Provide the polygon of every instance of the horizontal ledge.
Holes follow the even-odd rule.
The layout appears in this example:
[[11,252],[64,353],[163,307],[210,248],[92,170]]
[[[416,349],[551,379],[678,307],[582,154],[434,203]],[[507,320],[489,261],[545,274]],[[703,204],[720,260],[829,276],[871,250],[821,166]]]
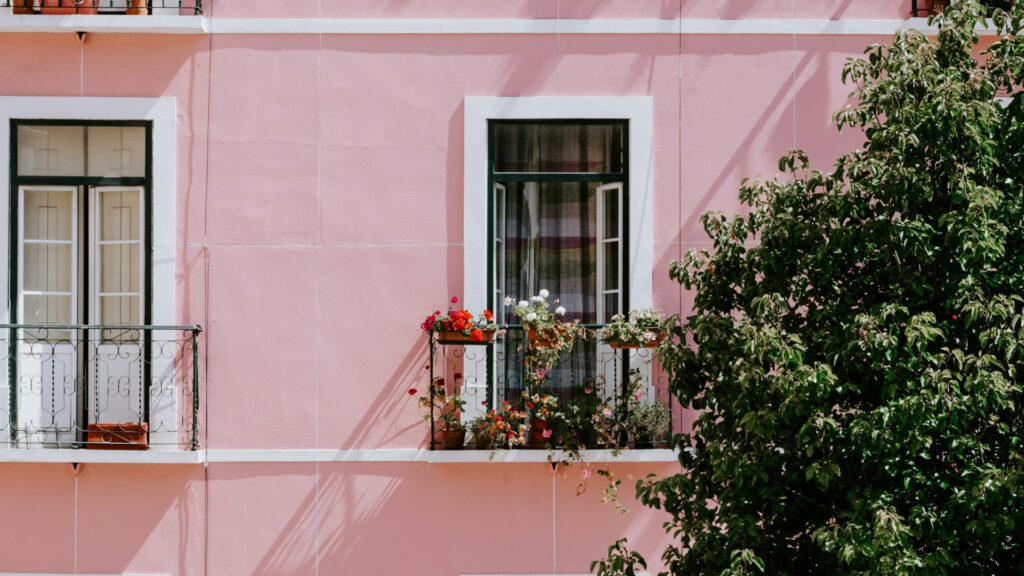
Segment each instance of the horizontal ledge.
[[25,15],[4,14],[0,16],[0,32],[44,33],[79,32],[132,33],[183,34],[209,34],[209,20],[203,16],[158,15],[138,16],[97,14],[93,15],[72,14],[68,15]]
[[[24,15],[2,14],[0,18],[0,32],[48,33],[75,32],[185,34],[301,34],[379,35],[512,34],[697,35],[891,35],[902,29],[917,29],[933,35],[938,29],[928,26],[925,17],[894,20],[825,20],[779,19],[718,20],[710,19],[545,19],[391,18],[361,19],[215,18],[200,16],[155,15],[147,16],[105,15]],[[994,35],[996,30],[991,25],[978,30],[981,35]]]
[[[206,461],[211,463],[226,462],[403,462],[458,463],[489,462],[506,463],[548,462],[549,452],[544,450],[463,450],[433,451],[421,449],[313,450],[220,450],[212,449],[206,451]],[[674,462],[678,459],[673,451],[666,449],[644,450],[620,450],[617,456],[612,455],[613,450],[585,450],[581,453],[585,462]],[[553,460],[560,460],[566,457],[562,451],[554,451],[549,454]]]
[[[0,449],[0,463],[102,463],[125,464],[173,464],[295,462],[413,462],[436,463],[520,463],[543,462],[568,460],[568,454],[559,450],[550,452],[543,450],[456,450],[396,449],[304,450],[300,449],[260,450],[215,449],[192,451],[162,451],[158,450],[136,451],[69,449]],[[585,450],[581,452],[582,461],[594,463],[675,462],[678,458],[672,449],[622,449],[616,455],[613,450]]]
[[41,449],[0,449],[0,463],[15,462],[38,463],[74,463],[151,464],[203,464],[204,451],[160,450],[100,450],[78,449]]

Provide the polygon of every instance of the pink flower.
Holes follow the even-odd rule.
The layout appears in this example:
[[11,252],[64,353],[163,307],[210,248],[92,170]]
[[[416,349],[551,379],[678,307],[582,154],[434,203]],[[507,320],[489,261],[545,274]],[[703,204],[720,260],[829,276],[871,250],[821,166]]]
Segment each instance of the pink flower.
[[640,400],[641,394],[638,392],[637,392],[634,397],[635,400],[638,401]]
[[605,417],[609,417],[612,415],[612,411],[611,409],[606,407],[602,412]]
[[591,475],[591,471],[590,470],[585,468],[581,472],[581,478],[585,480],[589,479]]
[[550,438],[553,432],[551,429],[544,429],[542,433],[542,434],[545,439]]
[[593,390],[589,387],[584,389],[584,393],[588,395],[592,393]]
[[458,302],[458,298],[454,296],[453,296],[451,300],[451,303],[454,304]]

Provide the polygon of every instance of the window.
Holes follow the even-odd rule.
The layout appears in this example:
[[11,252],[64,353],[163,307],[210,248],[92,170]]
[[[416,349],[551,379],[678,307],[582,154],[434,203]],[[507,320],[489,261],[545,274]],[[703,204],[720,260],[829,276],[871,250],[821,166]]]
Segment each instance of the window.
[[492,204],[494,223],[492,267],[495,272],[493,306],[502,322],[515,325],[516,320],[504,310],[503,299],[507,295],[523,300],[547,288],[567,310],[566,319],[588,324],[603,324],[621,310],[623,301],[628,300],[622,275],[626,267],[623,232],[624,202],[628,172],[624,145],[629,127],[622,121],[493,121],[490,125]]
[[[464,206],[465,302],[468,309],[492,308],[503,322],[513,323],[502,304],[505,295],[525,299],[546,287],[566,307],[568,317],[589,324],[603,324],[615,313],[652,304],[651,158],[652,112],[650,97],[539,97],[535,98],[468,98],[466,102]],[[490,362],[464,363],[466,393],[493,405],[516,394],[519,386],[516,336],[510,331],[503,344],[493,346]],[[549,379],[566,391],[591,379],[617,379],[622,369],[602,360],[613,356],[593,342],[578,349],[564,372]],[[484,409],[482,401],[469,401],[466,416],[471,418]]]
[[175,222],[175,107],[173,98],[76,98],[0,97],[0,144],[9,143],[8,162],[0,163],[0,179],[8,182],[5,201],[0,203],[0,220],[9,224],[0,237],[0,250],[7,253],[9,266],[0,268],[0,290],[6,303],[3,321],[16,327],[0,330],[0,352],[5,353],[0,384],[0,447],[82,447],[85,442],[138,441],[152,448],[178,448],[192,441],[194,394],[191,358],[195,339],[169,327],[174,324]]

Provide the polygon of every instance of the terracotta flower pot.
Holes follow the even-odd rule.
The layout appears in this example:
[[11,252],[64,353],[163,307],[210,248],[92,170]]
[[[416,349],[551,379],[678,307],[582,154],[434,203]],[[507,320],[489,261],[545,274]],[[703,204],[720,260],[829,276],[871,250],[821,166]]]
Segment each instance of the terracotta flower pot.
[[12,14],[32,14],[35,0],[13,0],[12,7]]
[[478,345],[487,344],[494,341],[497,330],[496,328],[488,328],[486,329],[479,329],[483,337],[479,340],[474,340],[471,335],[466,335],[459,331],[453,330],[442,330],[437,333],[437,342],[444,344]]
[[131,15],[148,15],[147,0],[129,0],[129,6],[126,10],[126,14]]
[[42,0],[41,13],[44,14],[98,14],[97,0]]
[[87,449],[122,450],[148,450],[148,423],[92,423],[87,426],[86,445]]
[[563,327],[557,327],[554,331],[556,335],[552,335],[549,331],[543,333],[531,328],[526,328],[530,348],[549,348],[557,346],[557,339],[567,334],[568,330]]
[[463,449],[465,443],[466,429],[459,429],[457,430],[440,430],[435,433],[435,449],[442,450],[459,450]]
[[549,442],[550,436],[546,438],[543,433],[548,430],[548,421],[535,419],[531,421],[529,433],[529,448],[544,448],[545,444]]

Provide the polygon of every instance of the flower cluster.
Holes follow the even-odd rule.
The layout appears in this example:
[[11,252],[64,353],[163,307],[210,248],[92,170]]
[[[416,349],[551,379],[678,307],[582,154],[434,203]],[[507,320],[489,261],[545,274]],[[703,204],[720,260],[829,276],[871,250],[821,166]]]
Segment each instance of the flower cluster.
[[600,336],[605,340],[627,345],[640,346],[656,346],[666,336],[661,324],[663,316],[660,311],[649,308],[638,310],[631,310],[627,317],[621,314],[612,315],[610,324],[600,330]]
[[[528,300],[522,300],[516,303],[514,298],[506,297],[504,301],[506,306],[514,306],[512,313],[520,319],[523,324],[529,327],[541,326],[552,323],[559,322],[558,317],[564,316],[566,312],[565,308],[559,305],[553,311],[549,310],[550,304],[546,301],[550,294],[547,289],[541,289],[537,295],[532,297]],[[556,298],[555,305],[560,302]]]
[[421,329],[427,332],[455,331],[469,337],[474,341],[483,341],[485,336],[484,330],[492,330],[496,328],[493,313],[485,309],[482,314],[475,318],[471,313],[465,310],[453,310],[453,306],[458,302],[458,297],[452,297],[447,314],[443,314],[439,309],[429,316],[421,323]]
[[551,394],[542,394],[536,393],[531,395],[524,391],[522,394],[526,408],[530,413],[533,419],[542,420],[555,420],[559,415],[557,410],[558,404],[558,397]]
[[488,449],[511,448],[526,444],[526,438],[525,413],[512,406],[506,400],[500,412],[494,409],[488,410],[485,414],[474,419],[470,424],[470,429],[473,436],[473,440],[478,449]]

